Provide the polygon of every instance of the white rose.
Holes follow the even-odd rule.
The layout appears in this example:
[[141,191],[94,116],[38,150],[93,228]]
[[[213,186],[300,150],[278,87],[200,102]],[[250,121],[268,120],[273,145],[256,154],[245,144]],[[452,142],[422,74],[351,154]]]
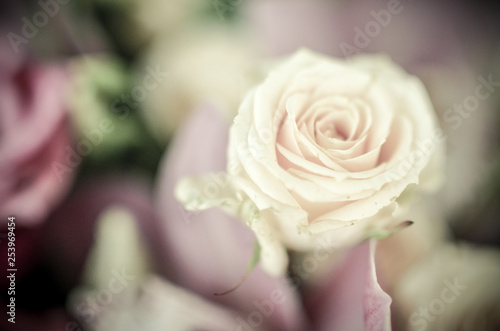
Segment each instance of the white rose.
[[[436,116],[423,84],[415,77],[409,75],[385,57],[378,55],[365,55],[346,60],[329,58],[302,49],[271,72],[265,81],[247,94],[230,130],[228,153],[228,179],[216,196],[210,195],[205,188],[214,182],[213,176],[183,180],[177,188],[176,195],[190,209],[201,209],[219,205],[235,213],[253,229],[262,248],[261,261],[265,269],[272,274],[284,273],[287,263],[286,248],[297,250],[309,250],[332,246],[338,248],[347,247],[371,236],[388,235],[404,220],[393,216],[397,206],[396,201],[410,184],[418,184],[424,177],[435,179],[432,173],[422,171],[429,165],[435,170],[431,157],[443,141]],[[193,186],[206,194],[202,198],[193,193]]]

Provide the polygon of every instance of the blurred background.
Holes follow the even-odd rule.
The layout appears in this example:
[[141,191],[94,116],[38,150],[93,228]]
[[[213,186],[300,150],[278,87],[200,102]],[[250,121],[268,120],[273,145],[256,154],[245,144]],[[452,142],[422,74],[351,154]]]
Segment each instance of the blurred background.
[[[493,282],[499,274],[500,212],[500,14],[495,1],[347,0],[47,0],[34,1],[2,0],[0,9],[0,268],[8,270],[8,217],[15,217],[15,280],[16,324],[9,323],[4,313],[0,320],[1,330],[132,330],[145,327],[144,321],[113,323],[149,306],[145,298],[138,309],[137,292],[127,293],[127,283],[139,284],[151,274],[197,294],[196,281],[185,283],[179,279],[177,262],[186,257],[168,240],[169,222],[189,223],[191,216],[177,210],[175,220],[160,209],[171,196],[169,165],[176,162],[176,136],[186,128],[188,117],[198,109],[212,108],[228,126],[245,92],[260,81],[276,60],[304,47],[336,57],[347,57],[360,53],[384,53],[425,83],[447,137],[444,187],[425,204],[428,218],[437,221],[415,245],[430,247],[414,275],[425,275],[408,283],[435,284],[426,274],[436,267],[425,258],[453,260],[430,243],[436,232],[449,244],[464,244],[485,253],[460,258],[455,267],[478,270],[472,277],[480,282],[483,273]],[[500,286],[492,285],[477,296],[485,302],[474,316],[486,330],[500,330]],[[407,318],[423,303],[409,302],[395,284],[407,284],[401,279],[391,279],[386,286],[394,300],[393,325],[395,330],[413,329]],[[462,311],[450,309],[448,320],[428,330],[466,330],[471,324],[457,322]],[[202,330],[201,325],[174,327],[167,320],[148,325],[151,330]],[[9,302],[9,279],[2,276],[0,300],[5,307]],[[126,290],[110,291],[110,277],[116,277]],[[490,271],[464,261],[479,261],[486,253],[485,265],[494,265]],[[153,281],[140,291],[156,292],[158,284]],[[224,307],[235,307],[229,298],[216,302]],[[108,303],[126,302],[130,305],[108,309]],[[380,262],[390,275],[393,260]],[[267,329],[292,329],[277,322]],[[125,266],[134,276],[117,275]],[[439,293],[430,289],[426,303]],[[220,128],[208,118],[206,127]],[[237,277],[217,285],[235,284]],[[307,319],[314,319],[305,307]]]

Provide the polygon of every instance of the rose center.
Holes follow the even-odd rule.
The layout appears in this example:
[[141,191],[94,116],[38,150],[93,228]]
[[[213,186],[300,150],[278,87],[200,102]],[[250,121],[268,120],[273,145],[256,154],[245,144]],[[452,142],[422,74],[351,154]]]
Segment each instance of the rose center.
[[346,111],[333,111],[331,115],[327,116],[319,122],[315,129],[325,136],[331,139],[336,139],[344,141],[348,140],[352,137],[353,125],[350,117]]

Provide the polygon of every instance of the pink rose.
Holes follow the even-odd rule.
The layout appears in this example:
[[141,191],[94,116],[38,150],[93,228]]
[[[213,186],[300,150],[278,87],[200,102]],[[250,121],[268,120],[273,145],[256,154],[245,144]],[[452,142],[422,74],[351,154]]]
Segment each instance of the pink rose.
[[41,221],[65,194],[71,181],[72,171],[61,176],[56,173],[51,165],[58,161],[62,163],[66,155],[66,147],[72,143],[67,114],[64,101],[67,76],[62,68],[48,65],[30,65],[4,50],[0,56],[1,60],[0,67],[0,186],[0,213],[2,217],[15,216],[18,222],[27,225],[33,225]]

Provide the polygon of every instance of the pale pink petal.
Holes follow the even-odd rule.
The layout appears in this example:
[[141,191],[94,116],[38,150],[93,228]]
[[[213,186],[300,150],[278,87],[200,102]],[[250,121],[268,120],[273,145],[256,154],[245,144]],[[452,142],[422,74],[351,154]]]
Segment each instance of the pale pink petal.
[[368,273],[365,280],[364,303],[364,314],[365,330],[375,331],[391,330],[390,306],[392,302],[391,297],[383,291],[378,282],[376,273],[375,262],[375,253],[376,241],[372,240],[369,244],[370,245],[369,262],[370,264]]
[[318,331],[342,330],[363,331],[373,331],[390,330],[390,309],[391,299],[379,286],[376,277],[373,259],[374,243],[366,242],[357,246],[345,256],[345,260],[336,268],[333,274],[323,285],[306,295],[306,301],[315,326]]

